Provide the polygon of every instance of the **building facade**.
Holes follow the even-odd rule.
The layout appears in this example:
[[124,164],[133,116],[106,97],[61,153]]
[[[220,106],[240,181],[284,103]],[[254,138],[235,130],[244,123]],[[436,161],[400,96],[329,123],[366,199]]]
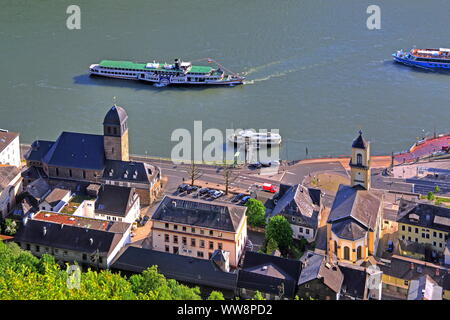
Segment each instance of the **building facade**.
[[244,249],[247,238],[247,218],[244,211],[248,208],[236,205],[212,203],[206,201],[170,196],[166,196],[155,211],[152,218],[152,233],[153,249],[161,251],[204,259],[210,259],[215,250],[223,250],[229,253],[229,265],[236,268]]
[[18,167],[21,167],[19,133],[11,132],[5,130],[0,130],[0,164],[6,165],[10,165]]
[[0,165],[0,220],[4,219],[13,209],[16,203],[16,196],[22,192],[22,179],[20,171],[18,167],[5,165]]

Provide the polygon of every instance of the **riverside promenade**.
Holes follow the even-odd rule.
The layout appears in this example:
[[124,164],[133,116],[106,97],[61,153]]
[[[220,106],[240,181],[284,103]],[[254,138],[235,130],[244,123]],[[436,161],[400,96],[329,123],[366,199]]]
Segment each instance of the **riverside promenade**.
[[450,132],[445,134],[441,134],[436,136],[428,137],[415,143],[408,151],[398,153],[394,154],[395,164],[399,164],[411,162],[415,161],[418,159],[423,158],[429,156],[435,152],[441,151],[443,147],[450,147]]

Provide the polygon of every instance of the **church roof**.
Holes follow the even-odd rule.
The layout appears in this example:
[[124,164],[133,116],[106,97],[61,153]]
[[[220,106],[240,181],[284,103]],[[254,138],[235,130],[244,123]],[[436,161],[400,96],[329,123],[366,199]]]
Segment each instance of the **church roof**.
[[367,148],[367,142],[365,140],[362,136],[362,131],[359,131],[359,136],[353,141],[352,148],[356,148],[365,149]]
[[[362,187],[358,185],[354,187],[346,185],[340,185],[331,209],[328,221],[330,223],[334,223],[340,220],[350,218],[356,221],[366,229],[373,230],[375,228],[380,206],[382,204],[380,195],[377,193],[372,191],[366,190]],[[353,227],[350,229],[358,229]]]
[[124,108],[123,108],[119,106],[113,105],[113,107],[109,110],[105,116],[103,123],[104,126],[106,124],[111,125],[120,125],[125,121],[127,120],[128,116]]
[[44,157],[43,162],[47,163],[48,165],[60,167],[99,170],[103,170],[105,161],[103,137],[102,135],[85,134],[81,133],[66,132],[62,132],[56,141],[51,147]]

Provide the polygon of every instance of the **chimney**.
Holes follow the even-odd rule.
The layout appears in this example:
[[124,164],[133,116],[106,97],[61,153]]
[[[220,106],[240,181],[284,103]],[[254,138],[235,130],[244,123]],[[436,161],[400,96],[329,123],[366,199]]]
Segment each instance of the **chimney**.
[[93,238],[90,238],[89,241],[90,245],[93,245]]
[[414,263],[411,262],[410,267],[411,270],[414,270]]
[[43,230],[43,234],[45,237],[47,230],[47,229],[44,225]]

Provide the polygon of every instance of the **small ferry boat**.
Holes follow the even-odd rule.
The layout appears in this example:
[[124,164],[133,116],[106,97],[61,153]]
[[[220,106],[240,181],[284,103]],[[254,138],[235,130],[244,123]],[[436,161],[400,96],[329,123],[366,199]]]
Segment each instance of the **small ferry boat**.
[[154,83],[157,86],[166,86],[170,84],[175,84],[180,85],[184,84],[193,85],[232,85],[243,84],[245,78],[227,70],[210,58],[200,60],[206,60],[210,63],[216,63],[218,67],[214,68],[209,66],[196,66],[191,63],[175,59],[173,64],[161,63],[156,62],[148,63],[138,63],[127,61],[120,61],[104,60],[97,64],[92,64],[89,69],[91,75],[134,80],[140,80]]
[[450,69],[450,49],[446,48],[441,48],[437,49],[412,49],[408,52],[400,50],[393,54],[392,55],[395,61],[407,65],[427,69],[431,70],[440,69]]
[[247,142],[252,144],[269,145],[276,145],[280,144],[282,140],[280,134],[271,132],[256,132],[252,130],[242,130],[237,133],[229,136],[229,141],[233,143],[242,144]]

